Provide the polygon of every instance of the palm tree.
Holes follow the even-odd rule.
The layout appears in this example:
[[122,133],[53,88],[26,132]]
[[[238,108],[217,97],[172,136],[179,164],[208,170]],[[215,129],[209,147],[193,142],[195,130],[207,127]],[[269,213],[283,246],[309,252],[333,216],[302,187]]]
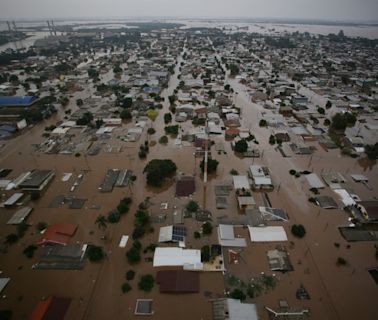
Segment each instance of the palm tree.
[[105,231],[107,227],[107,218],[103,215],[98,215],[95,221],[95,223],[99,229]]

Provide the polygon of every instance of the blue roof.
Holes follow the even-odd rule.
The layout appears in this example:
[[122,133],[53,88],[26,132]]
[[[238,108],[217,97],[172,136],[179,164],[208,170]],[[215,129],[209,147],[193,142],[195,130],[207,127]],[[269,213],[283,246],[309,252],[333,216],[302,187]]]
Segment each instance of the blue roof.
[[39,98],[35,97],[37,96],[0,96],[0,106],[25,105],[25,106],[29,105]]
[[156,92],[160,91],[161,88],[158,86],[145,86],[147,87],[143,87],[143,90],[146,92]]

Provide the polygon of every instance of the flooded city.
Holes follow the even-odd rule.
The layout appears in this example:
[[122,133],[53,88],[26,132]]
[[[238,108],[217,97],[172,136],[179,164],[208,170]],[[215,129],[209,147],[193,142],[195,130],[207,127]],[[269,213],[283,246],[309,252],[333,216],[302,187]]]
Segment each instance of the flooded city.
[[378,25],[373,23],[310,23],[279,20],[174,18],[161,19],[49,19],[30,21],[3,18],[0,29],[0,235],[0,319],[139,319],[143,317],[158,319],[268,320],[273,319],[376,319],[378,290]]

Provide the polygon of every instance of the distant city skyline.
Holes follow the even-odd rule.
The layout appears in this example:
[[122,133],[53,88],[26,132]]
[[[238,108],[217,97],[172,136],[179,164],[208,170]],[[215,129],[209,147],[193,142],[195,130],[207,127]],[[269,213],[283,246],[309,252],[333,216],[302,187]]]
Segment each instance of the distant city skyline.
[[49,18],[53,19],[72,18],[109,18],[136,17],[170,17],[215,18],[219,17],[228,18],[241,18],[307,20],[342,21],[378,22],[378,0],[249,0],[193,0],[187,1],[177,0],[65,0],[0,0],[0,20],[15,19],[40,19]]

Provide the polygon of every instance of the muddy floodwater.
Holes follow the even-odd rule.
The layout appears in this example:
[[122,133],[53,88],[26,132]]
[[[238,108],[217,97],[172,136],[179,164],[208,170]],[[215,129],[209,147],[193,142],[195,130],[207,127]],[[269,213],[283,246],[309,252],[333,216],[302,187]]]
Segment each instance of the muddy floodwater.
[[[194,146],[177,145],[172,137],[167,145],[153,144],[145,161],[138,158],[139,145],[146,140],[157,141],[164,133],[164,113],[168,112],[169,102],[165,100],[156,120],[148,123],[147,127],[153,127],[157,132],[147,138],[146,128],[138,142],[124,142],[117,138],[119,131],[132,126],[132,122],[123,124],[121,128],[115,129],[107,143],[122,146],[121,152],[115,154],[102,152],[95,156],[81,155],[44,154],[36,151],[34,145],[43,142],[44,127],[63,119],[64,112],[60,112],[52,118],[36,125],[17,137],[3,142],[0,151],[0,167],[12,169],[10,177],[17,177],[23,172],[35,169],[55,170],[55,178],[41,198],[33,204],[34,210],[27,221],[31,225],[24,237],[0,256],[1,272],[12,279],[0,300],[0,309],[13,309],[14,319],[27,319],[36,304],[44,297],[53,295],[73,298],[66,319],[140,319],[134,313],[136,299],[153,299],[154,319],[212,319],[211,299],[222,297],[228,286],[222,272],[200,272],[200,293],[183,295],[160,294],[157,283],[149,294],[138,290],[137,284],[140,276],[146,274],[156,275],[158,268],[152,268],[152,253],[143,253],[141,263],[134,265],[128,264],[125,254],[132,241],[124,249],[118,246],[122,235],[131,235],[134,228],[134,215],[140,202],[149,196],[151,204],[149,210],[153,216],[163,213],[168,214],[165,222],[152,224],[153,230],[141,239],[142,248],[158,241],[159,227],[172,224],[172,211],[183,208],[189,198],[175,198],[175,182],[160,189],[147,188],[143,169],[150,159],[170,159],[176,163],[179,175],[195,175],[196,193],[191,197],[211,212],[213,225],[217,225],[220,218],[238,219],[241,215],[237,208],[237,200],[233,191],[228,198],[228,209],[216,209],[215,185],[233,181],[230,172],[233,168],[241,174],[246,174],[251,163],[269,167],[275,188],[268,195],[273,207],[285,209],[289,217],[289,222],[271,224],[284,226],[289,241],[285,243],[294,271],[285,273],[270,272],[266,252],[276,247],[277,243],[251,243],[247,228],[236,228],[235,234],[247,239],[247,247],[242,249],[242,262],[231,265],[228,260],[228,248],[224,249],[226,271],[245,281],[258,277],[263,271],[277,278],[277,288],[262,293],[258,298],[248,301],[257,303],[260,319],[269,319],[265,307],[277,309],[279,300],[285,299],[292,308],[311,310],[311,319],[378,319],[376,303],[378,295],[377,287],[366,269],[377,265],[374,242],[347,243],[338,231],[338,227],[349,225],[348,214],[341,209],[325,210],[309,202],[308,198],[312,196],[305,176],[296,178],[288,173],[292,169],[299,171],[309,170],[319,175],[324,172],[339,172],[347,178],[349,187],[364,200],[376,198],[378,188],[378,170],[376,164],[340,155],[340,150],[325,150],[316,142],[306,143],[316,149],[312,156],[296,155],[285,157],[268,142],[273,130],[259,127],[258,122],[263,111],[261,106],[251,103],[244,88],[237,79],[227,79],[235,91],[234,102],[241,110],[242,127],[249,128],[259,142],[258,147],[263,152],[260,158],[240,158],[233,154],[230,143],[220,136],[211,137],[212,141],[224,143],[225,153],[219,154],[212,148],[212,157],[220,162],[217,172],[205,185],[199,167],[200,158],[194,158]],[[100,263],[87,262],[83,270],[33,270],[32,265],[37,262],[38,254],[28,260],[22,252],[26,246],[36,242],[38,236],[34,227],[41,220],[50,224],[64,222],[77,224],[78,228],[71,242],[102,245],[106,251],[106,258]],[[108,169],[130,169],[138,178],[130,187],[115,188],[109,193],[101,193],[98,189]],[[129,212],[116,224],[109,224],[105,231],[100,231],[94,223],[98,214],[107,214],[125,196],[131,197],[133,202]],[[186,247],[199,249],[204,245],[218,243],[216,229],[211,235],[195,239],[193,234],[200,229],[201,223],[189,218],[184,220],[188,231]],[[69,209],[65,204],[51,209],[50,202],[60,194],[86,199],[83,209]],[[0,229],[3,236],[15,232],[16,228],[5,224],[16,210],[1,208]],[[136,271],[136,278],[130,282],[132,290],[126,294],[121,293],[121,285],[126,281],[125,274],[130,268]],[[290,231],[291,224],[304,224],[307,232],[304,239],[295,238]],[[167,98],[177,86],[178,65],[167,87],[161,96]],[[350,174],[364,173],[369,179],[369,187],[352,181]],[[302,284],[312,298],[308,300],[296,300],[296,291]],[[91,96],[91,91],[76,92],[69,107],[75,110],[74,100]],[[348,265],[342,267],[335,265],[338,256],[348,260]],[[70,189],[80,173],[84,178],[72,193]],[[257,205],[263,205],[261,193],[253,192]],[[319,191],[323,195],[335,195],[329,188]],[[159,207],[162,202],[168,202],[168,208],[165,212]],[[61,180],[65,173],[73,173],[68,181]],[[103,77],[113,78],[113,74],[109,73]],[[189,122],[181,127],[191,126]]]

